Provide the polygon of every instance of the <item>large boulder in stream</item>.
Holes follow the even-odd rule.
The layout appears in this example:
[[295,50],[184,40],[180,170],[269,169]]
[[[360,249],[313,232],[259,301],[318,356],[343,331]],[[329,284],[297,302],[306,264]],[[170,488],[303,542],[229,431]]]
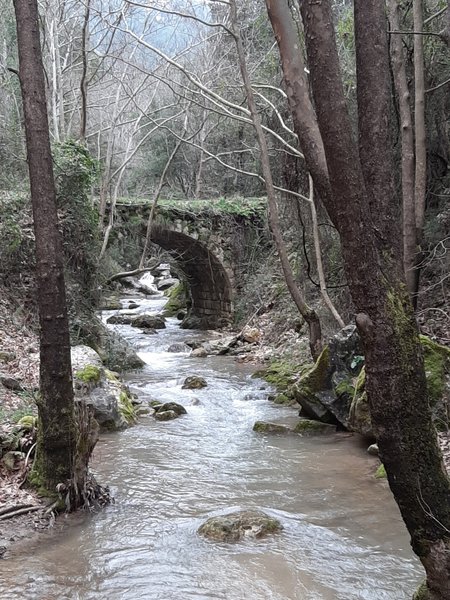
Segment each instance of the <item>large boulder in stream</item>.
[[124,429],[136,421],[136,413],[134,399],[127,386],[122,383],[114,372],[104,368],[100,357],[92,348],[85,346],[76,346],[71,349],[72,358],[75,396],[77,401],[82,402],[93,409],[94,417],[102,430],[111,431]]
[[253,510],[244,510],[209,518],[198,530],[198,534],[210,540],[221,542],[237,542],[244,539],[261,538],[271,534],[280,532],[283,528],[280,522],[274,518],[261,511]]
[[312,436],[332,434],[336,432],[336,425],[325,423],[316,420],[304,419],[300,419],[297,423],[290,425],[290,424],[262,421],[256,421],[253,427],[254,432],[266,434],[295,434],[303,436]]
[[133,318],[131,322],[131,326],[134,327],[144,329],[164,329],[166,326],[164,317],[157,315],[150,315],[144,314]]

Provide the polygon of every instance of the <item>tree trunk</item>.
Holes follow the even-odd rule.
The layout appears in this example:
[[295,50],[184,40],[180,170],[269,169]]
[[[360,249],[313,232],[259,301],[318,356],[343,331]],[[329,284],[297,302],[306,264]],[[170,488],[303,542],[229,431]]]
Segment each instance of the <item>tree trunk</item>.
[[287,287],[300,313],[308,325],[309,331],[309,343],[312,356],[316,360],[322,351],[323,345],[320,321],[315,311],[308,306],[304,297],[297,285],[290,264],[280,225],[277,204],[270,163],[269,153],[265,136],[256,104],[245,60],[245,54],[240,33],[237,26],[237,13],[235,0],[231,0],[230,5],[231,20],[238,52],[239,64],[247,98],[247,102],[256,134],[261,155],[261,162],[268,200],[268,215],[269,227],[274,239]]
[[[395,87],[398,99],[400,122],[401,144],[401,164],[403,240],[404,266],[407,285],[411,297],[414,302],[417,296],[419,279],[418,274],[418,247],[416,235],[415,206],[414,198],[415,194],[415,167],[414,136],[411,111],[409,102],[410,97],[407,79],[405,62],[402,45],[402,37],[396,34],[391,36],[391,60]],[[387,0],[388,11],[391,30],[400,31],[399,7],[397,0]]]
[[[427,172],[425,109],[425,88],[423,35],[414,35],[414,88],[415,92],[414,103],[415,156],[415,201],[416,237],[417,244],[420,245],[422,241],[425,214],[426,198],[426,190]],[[423,11],[422,0],[413,0],[413,14],[414,32],[423,32]],[[420,271],[417,271],[416,295],[418,291],[419,279]],[[421,256],[416,256],[419,261]]]
[[40,394],[38,402],[39,416],[39,434],[34,476],[36,482],[54,495],[57,483],[64,483],[72,478],[76,447],[76,438],[70,352],[70,343],[64,281],[62,245],[58,228],[56,198],[50,146],[44,75],[40,43],[37,2],[33,0],[14,0],[16,14],[20,80],[22,92],[29,171],[36,243],[36,273],[40,327]]
[[340,234],[348,283],[358,313],[356,320],[364,345],[371,416],[390,486],[411,536],[413,548],[425,567],[431,600],[443,600],[450,597],[450,484],[443,463],[427,397],[426,382],[417,327],[406,287],[401,256],[401,232],[396,213],[392,181],[393,164],[389,149],[389,108],[386,25],[383,3],[376,0],[355,0],[355,34],[358,80],[358,103],[360,135],[360,154],[354,141],[345,101],[334,34],[332,12],[329,0],[304,0],[300,4],[305,31],[311,79],[318,120],[326,155],[332,195],[326,207]]
[[87,74],[88,65],[87,46],[88,31],[90,14],[90,0],[87,0],[85,8],[85,12],[82,30],[81,45],[82,73],[80,83],[80,94],[81,98],[80,115],[80,139],[83,143],[86,137],[87,117],[87,89],[88,85]]

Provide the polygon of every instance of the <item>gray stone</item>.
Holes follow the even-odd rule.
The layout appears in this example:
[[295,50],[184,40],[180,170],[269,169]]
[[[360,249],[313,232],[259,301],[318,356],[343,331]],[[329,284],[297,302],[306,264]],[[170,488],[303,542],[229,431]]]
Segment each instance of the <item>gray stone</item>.
[[193,350],[192,351],[190,355],[191,357],[198,358],[203,358],[208,356],[208,353],[205,348],[201,347]]
[[267,535],[280,532],[283,528],[280,522],[276,519],[260,511],[254,510],[245,510],[210,518],[198,529],[198,533],[208,539],[221,542],[236,542],[244,539],[261,538]]
[[6,363],[15,360],[16,356],[17,355],[13,352],[4,351],[0,351],[0,362],[2,362]]
[[97,387],[90,391],[89,395],[84,397],[85,404],[93,408],[94,417],[102,430],[112,431],[125,429],[128,425],[119,408],[118,396],[110,389],[102,387]]
[[185,344],[181,342],[178,342],[173,344],[168,347],[167,352],[172,353],[187,353],[191,351],[191,348]]
[[367,452],[372,455],[377,456],[379,455],[379,449],[377,444],[375,443],[373,444],[372,444],[367,448]]

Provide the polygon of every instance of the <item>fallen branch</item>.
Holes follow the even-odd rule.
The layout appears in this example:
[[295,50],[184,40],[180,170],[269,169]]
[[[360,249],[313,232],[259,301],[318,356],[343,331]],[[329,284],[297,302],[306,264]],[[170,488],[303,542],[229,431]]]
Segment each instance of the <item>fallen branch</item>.
[[31,504],[20,504],[18,505],[14,505],[7,507],[1,508],[0,511],[0,516],[17,510],[19,509],[28,508],[34,506]]
[[41,506],[30,506],[32,507],[22,508],[22,509],[7,513],[0,516],[0,521],[5,520],[24,514],[37,511],[41,509]]
[[120,272],[107,279],[104,285],[108,285],[113,282],[124,278],[142,274],[143,273],[151,271],[158,265],[156,261],[154,264],[148,267],[144,268],[138,268],[131,271]]

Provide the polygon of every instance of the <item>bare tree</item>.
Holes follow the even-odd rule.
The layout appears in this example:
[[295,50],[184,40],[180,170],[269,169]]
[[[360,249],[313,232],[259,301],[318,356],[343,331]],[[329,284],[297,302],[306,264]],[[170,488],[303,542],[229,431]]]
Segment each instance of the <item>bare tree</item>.
[[[390,106],[388,55],[384,6],[375,0],[355,0],[355,33],[357,73],[359,149],[355,143],[345,101],[336,46],[330,1],[302,0],[299,4],[302,15],[311,81],[320,132],[325,152],[331,192],[324,200],[328,212],[340,235],[347,278],[357,313],[356,322],[364,343],[370,411],[390,486],[411,536],[413,548],[425,566],[429,594],[432,600],[443,600],[450,595],[450,507],[448,502],[450,483],[445,471],[428,402],[424,369],[416,322],[407,291],[401,257],[401,235],[395,199],[389,122]],[[313,163],[317,161],[316,154],[304,147],[306,161],[314,178]],[[296,77],[304,77],[304,72],[298,72]]]

